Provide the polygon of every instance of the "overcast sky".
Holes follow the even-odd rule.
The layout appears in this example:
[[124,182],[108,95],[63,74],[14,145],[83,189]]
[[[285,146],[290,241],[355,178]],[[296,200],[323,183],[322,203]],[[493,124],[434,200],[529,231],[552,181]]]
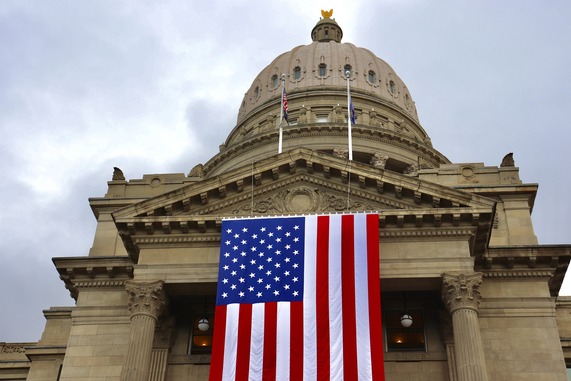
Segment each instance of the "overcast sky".
[[142,178],[145,173],[184,172],[214,155],[234,125],[241,99],[257,74],[278,55],[298,45],[311,43],[310,32],[320,16],[320,9],[334,9],[334,17],[344,31],[343,41],[367,48],[390,64],[408,87],[416,104],[422,125],[431,137],[434,146],[454,162],[478,162],[498,166],[505,154],[512,151],[523,182],[541,184],[532,218],[541,244],[571,243],[570,161],[571,61],[571,1],[488,0],[326,1],[286,0],[178,1],[58,0],[0,0],[0,256],[0,342],[38,341],[44,326],[43,309],[74,304],[52,264],[51,257],[87,256],[96,225],[87,198],[104,196],[113,165],[121,168],[128,179]]

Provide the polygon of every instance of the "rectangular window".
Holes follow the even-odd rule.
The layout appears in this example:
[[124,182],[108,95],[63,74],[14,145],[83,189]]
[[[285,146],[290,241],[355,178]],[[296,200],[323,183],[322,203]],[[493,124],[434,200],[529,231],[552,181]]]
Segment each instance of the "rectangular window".
[[191,332],[190,343],[190,354],[207,354],[211,353],[212,347],[214,317],[215,315],[202,313],[200,314],[195,314],[193,320],[193,325],[190,331]]
[[383,312],[387,351],[426,351],[425,338],[424,319],[422,310],[408,310],[407,313],[412,319],[412,324],[408,327],[404,327],[401,322],[401,318],[404,314],[402,310],[388,310]]

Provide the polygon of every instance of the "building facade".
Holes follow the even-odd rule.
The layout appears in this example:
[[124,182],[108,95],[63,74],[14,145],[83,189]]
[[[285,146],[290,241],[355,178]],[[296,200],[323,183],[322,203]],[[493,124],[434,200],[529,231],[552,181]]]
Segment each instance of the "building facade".
[[[511,153],[495,167],[480,163],[452,163],[432,145],[431,139],[420,123],[411,94],[391,67],[369,51],[342,41],[342,29],[326,12],[311,32],[312,42],[278,56],[256,77],[243,99],[235,125],[217,155],[185,174],[151,174],[128,181],[117,167],[104,196],[89,199],[97,224],[93,245],[88,256],[52,259],[76,306],[54,308],[45,311],[46,326],[39,343],[0,343],[0,380],[60,381],[168,381],[208,379],[222,218],[232,217],[361,212],[379,213],[382,306],[386,380],[470,381],[475,380],[567,380],[566,363],[571,363],[571,300],[557,297],[571,256],[571,245],[539,245],[530,220],[538,185],[521,181]],[[287,90],[289,123],[283,127],[283,152],[277,153],[283,80]],[[356,117],[352,130],[352,160],[348,160],[348,122],[347,81]]]

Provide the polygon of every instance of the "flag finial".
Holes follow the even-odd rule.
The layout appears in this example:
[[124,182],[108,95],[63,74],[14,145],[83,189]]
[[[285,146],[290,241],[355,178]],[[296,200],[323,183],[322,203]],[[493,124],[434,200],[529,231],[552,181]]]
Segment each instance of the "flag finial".
[[330,11],[322,10],[321,9],[321,13],[323,17],[327,19],[331,18],[331,17],[333,13],[333,9],[328,10]]

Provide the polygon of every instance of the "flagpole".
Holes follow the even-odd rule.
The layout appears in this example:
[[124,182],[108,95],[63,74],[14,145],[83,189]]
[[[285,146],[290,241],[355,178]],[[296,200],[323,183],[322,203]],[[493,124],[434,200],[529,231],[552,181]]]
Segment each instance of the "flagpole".
[[352,143],[352,137],[351,114],[351,108],[350,85],[350,74],[351,74],[349,70],[348,70],[344,73],[346,74],[347,86],[347,93],[348,115],[348,119],[347,117],[348,125],[348,157],[351,162],[353,160]]
[[282,154],[283,129],[284,104],[284,100],[285,80],[285,74],[282,74],[281,79],[282,86],[281,87],[281,103],[280,112],[279,133],[278,154]]

